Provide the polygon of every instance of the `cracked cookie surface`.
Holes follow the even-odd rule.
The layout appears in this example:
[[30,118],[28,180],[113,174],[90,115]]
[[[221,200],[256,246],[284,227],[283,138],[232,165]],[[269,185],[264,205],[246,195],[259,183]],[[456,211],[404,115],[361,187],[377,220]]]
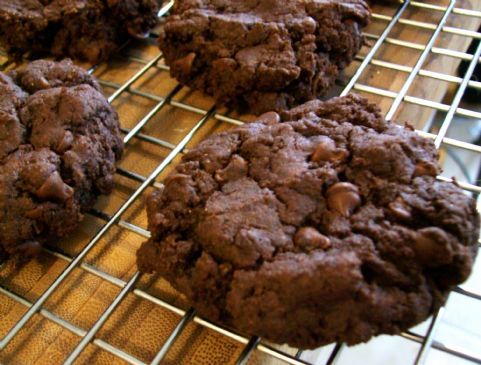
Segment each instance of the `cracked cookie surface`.
[[122,156],[123,144],[120,134],[118,117],[101,92],[96,80],[84,70],[74,65],[68,60],[57,62],[40,60],[32,62],[23,68],[6,74],[0,72],[0,256],[35,256],[45,242],[56,237],[64,236],[76,228],[85,211],[95,204],[98,194],[108,194],[112,189],[116,162]]
[[251,0],[245,1],[223,0],[178,0],[161,31],[159,42],[172,75],[182,83],[215,97],[219,103],[242,109],[247,108],[256,114],[272,110],[282,110],[323,95],[334,82],[338,73],[350,63],[363,44],[361,30],[369,21],[370,14],[367,4],[362,0],[343,1],[339,0],[313,1]]
[[158,0],[78,0],[74,1],[66,0],[1,0],[0,5],[0,44],[5,47],[9,53],[15,56],[22,56],[28,53],[39,54],[48,54],[59,57],[66,56],[95,63],[105,59],[130,37],[141,37],[157,23],[157,13],[162,2]]
[[279,115],[273,112],[262,115],[256,122],[210,137],[185,154],[182,161],[165,181],[165,189],[154,193],[148,201],[149,228],[153,237],[138,250],[138,262],[141,272],[159,272],[190,300],[201,315],[266,339],[302,348],[312,348],[335,341],[357,344],[381,333],[395,334],[424,320],[444,302],[449,290],[466,279],[470,273],[477,247],[479,220],[474,200],[453,183],[439,182],[436,177],[440,170],[433,142],[423,138],[408,127],[402,128],[384,120],[376,108],[360,97],[352,95],[324,102],[312,101]]

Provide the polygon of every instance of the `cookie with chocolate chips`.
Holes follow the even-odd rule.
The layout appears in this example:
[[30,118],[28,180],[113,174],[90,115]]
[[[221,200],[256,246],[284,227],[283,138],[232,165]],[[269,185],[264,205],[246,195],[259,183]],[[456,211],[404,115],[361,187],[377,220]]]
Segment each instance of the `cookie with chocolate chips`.
[[40,60],[31,63],[21,69],[5,74],[0,72],[0,256],[17,255],[21,257],[36,255],[44,243],[56,237],[65,236],[73,230],[82,219],[83,213],[94,204],[99,194],[108,194],[112,189],[116,162],[122,155],[123,143],[120,135],[118,117],[101,92],[96,80],[85,71],[66,60],[58,63]]
[[476,254],[479,231],[479,219],[474,199],[466,194],[455,184],[435,180],[439,170],[437,153],[432,141],[422,138],[409,128],[402,128],[382,118],[377,108],[360,97],[352,95],[324,102],[313,101],[281,114],[271,113],[261,116],[258,121],[211,137],[189,151],[165,182],[165,188],[152,194],[148,202],[149,228],[153,236],[138,250],[138,264],[141,272],[159,272],[190,300],[201,315],[253,335],[302,348],[313,348],[335,341],[357,344],[381,333],[396,334],[424,320],[443,304],[449,291],[468,277]]
[[338,74],[349,65],[363,44],[362,28],[369,22],[370,12],[365,0],[286,1],[282,0],[249,0],[245,1],[229,0],[177,0],[161,31],[159,41],[171,74],[183,84],[202,91],[214,97],[218,103],[242,109],[246,108],[256,114],[272,110],[282,110],[323,95],[334,82]]
[[74,1],[56,0],[1,0],[0,5],[0,43],[11,55],[19,57],[28,54],[32,56],[48,54],[60,57],[65,56],[88,61],[94,63],[105,59],[122,44],[132,37],[143,37],[158,22],[157,13],[163,0],[111,0],[107,1],[91,0],[78,0]]

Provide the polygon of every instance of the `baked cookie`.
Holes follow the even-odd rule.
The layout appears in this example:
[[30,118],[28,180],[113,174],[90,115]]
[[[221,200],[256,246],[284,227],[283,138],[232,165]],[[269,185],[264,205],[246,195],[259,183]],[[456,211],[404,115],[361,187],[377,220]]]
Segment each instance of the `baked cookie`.
[[246,107],[255,114],[272,110],[282,110],[322,95],[334,82],[338,73],[350,63],[363,44],[361,28],[369,22],[370,12],[364,0],[289,1],[277,0],[244,1],[226,0],[178,0],[160,33],[160,45],[172,75],[186,85],[215,97],[218,103],[242,109]]
[[152,238],[143,244],[138,252],[138,265],[142,272],[158,272],[185,294],[202,316],[273,341],[303,348],[313,348],[335,341],[357,344],[381,333],[396,334],[422,321],[443,304],[449,291],[468,277],[476,254],[480,223],[474,199],[466,195],[456,184],[436,181],[440,168],[432,141],[422,138],[409,128],[401,128],[383,119],[377,108],[360,97],[352,95],[324,102],[312,101],[282,114],[268,113],[255,122],[211,137],[189,151],[165,182],[165,188],[152,194],[148,201],[148,219]]
[[131,36],[142,36],[157,23],[157,14],[162,0],[116,0],[112,1],[86,0],[69,1],[65,0],[2,0],[0,4],[0,45],[6,48],[9,53],[15,56],[21,56],[29,52],[33,54],[50,54],[58,57],[65,56],[92,62],[97,62],[106,58]]
[[82,219],[82,213],[91,207],[99,194],[107,194],[112,190],[116,161],[120,159],[123,149],[117,114],[107,102],[94,78],[85,71],[66,60],[59,63],[41,60],[30,63],[23,68],[8,74],[0,73],[0,256],[10,255],[27,256],[35,255],[46,241],[70,233]]

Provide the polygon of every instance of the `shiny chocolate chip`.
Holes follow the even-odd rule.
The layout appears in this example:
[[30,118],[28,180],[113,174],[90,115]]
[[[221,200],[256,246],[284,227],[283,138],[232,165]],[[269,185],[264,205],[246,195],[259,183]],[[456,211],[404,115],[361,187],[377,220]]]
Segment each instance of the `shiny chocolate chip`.
[[449,239],[445,232],[437,227],[428,227],[420,230],[416,233],[414,241],[414,250],[419,261],[428,266],[437,266],[451,263],[453,259],[453,252],[449,243]]
[[38,85],[43,89],[45,89],[50,88],[50,84],[48,80],[44,77],[40,77],[39,80]]
[[331,247],[331,243],[329,238],[321,233],[316,229],[312,227],[303,227],[298,230],[294,237],[294,241],[295,245],[303,248],[307,250],[311,250],[320,248],[325,250]]
[[176,61],[175,62],[173,66],[175,67],[176,71],[178,71],[181,73],[185,74],[190,73],[191,70],[195,59],[197,55],[193,52],[192,52],[190,53],[184,57]]
[[72,133],[69,131],[65,131],[65,133],[62,138],[58,144],[56,149],[57,149],[58,152],[62,153],[66,151],[71,148],[74,138]]
[[216,181],[220,182],[233,181],[238,179],[247,175],[248,171],[248,164],[245,159],[244,159],[239,155],[233,155],[232,159],[228,165],[223,169],[216,172],[215,177]]
[[326,136],[322,136],[311,157],[311,161],[316,162],[334,162],[341,161],[347,156],[347,152],[341,149],[337,149],[335,142],[330,138]]
[[346,217],[350,216],[356,208],[360,206],[361,202],[361,198],[359,193],[359,189],[354,185],[350,183],[344,182],[333,184],[327,191],[327,202],[329,209],[336,211],[342,215]]
[[393,202],[389,203],[388,207],[391,214],[395,216],[396,218],[406,220],[410,219],[412,217],[411,210],[410,206],[400,197],[397,197]]
[[279,114],[273,111],[269,112],[268,112],[261,115],[257,118],[257,121],[265,124],[270,125],[279,123],[281,119],[280,118]]
[[69,185],[65,184],[60,175],[56,170],[55,172],[50,175],[36,192],[36,195],[41,199],[56,199],[63,202],[69,199],[73,194],[73,189]]
[[415,167],[414,176],[436,176],[438,172],[435,166],[429,163],[422,161],[417,163]]

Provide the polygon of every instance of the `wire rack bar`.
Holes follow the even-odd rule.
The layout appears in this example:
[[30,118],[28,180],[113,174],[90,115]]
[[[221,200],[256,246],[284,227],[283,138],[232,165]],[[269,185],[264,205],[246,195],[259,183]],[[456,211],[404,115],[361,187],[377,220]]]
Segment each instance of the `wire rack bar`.
[[193,308],[190,308],[184,315],[176,327],[172,332],[152,361],[150,365],[158,365],[163,359],[176,340],[180,335],[184,329],[194,317],[196,312]]
[[167,14],[167,12],[171,9],[174,4],[174,0],[171,0],[164,5],[162,7],[157,14],[158,18],[160,18]]
[[326,365],[334,365],[338,360],[340,356],[341,352],[344,347],[344,345],[340,343],[337,343],[331,353],[327,361],[326,360]]
[[[443,25],[440,31],[451,34],[464,36],[476,39],[481,39],[481,33],[460,28],[452,27]],[[407,25],[422,29],[431,30],[435,30],[439,27],[435,24],[407,19],[400,19],[399,22],[400,24]],[[392,20],[391,16],[381,14],[373,13],[371,18],[378,20],[386,21],[388,22]],[[449,5],[443,14],[450,13],[454,8],[454,4],[451,8]]]
[[[463,349],[453,346],[449,345],[449,346],[439,342],[433,339],[431,346],[434,349],[442,351],[446,353],[457,357],[477,364],[481,364],[481,358],[479,354],[470,353]],[[424,337],[414,333],[410,331],[408,331],[399,335],[404,338],[417,343],[422,344],[424,340]]]
[[467,296],[473,299],[480,300],[481,302],[481,293],[477,293],[470,291],[464,289],[460,287],[458,287],[453,290],[453,291],[459,294]]
[[[419,71],[419,75],[425,77],[438,80],[458,84],[462,84],[463,78],[459,77],[428,70],[422,69]],[[370,64],[383,68],[403,72],[408,74],[412,72],[413,68],[409,66],[401,65],[390,62],[385,61],[376,59],[372,59]],[[469,80],[467,85],[472,88],[480,90],[481,88],[481,82],[477,81]],[[362,61],[366,58],[361,56],[356,56],[356,60]]]
[[[410,104],[426,107],[440,111],[448,111],[450,107],[449,105],[420,98],[406,95],[403,101]],[[354,88],[356,90],[366,92],[372,94],[389,98],[394,99],[398,96],[398,93],[391,91],[371,86],[359,84],[356,84]],[[455,112],[458,115],[475,119],[480,119],[481,113],[458,107]]]
[[96,334],[107,320],[116,308],[127,295],[132,288],[133,288],[140,276],[140,272],[136,272],[125,286],[121,291],[116,297],[112,303],[91,328],[82,338],[80,342],[67,358],[64,363],[65,365],[69,365],[73,364],[76,359],[92,340]]
[[236,365],[246,365],[249,359],[249,358],[256,348],[260,342],[260,338],[256,336],[252,336],[249,341],[239,356],[236,362]]
[[[411,4],[412,6],[429,10],[433,10],[437,11],[444,12],[446,11],[447,7],[439,5],[428,4],[426,3],[416,1],[412,1]],[[453,14],[464,15],[474,17],[481,18],[481,11],[466,9],[455,7],[453,10]]]
[[[471,61],[473,57],[471,54],[464,52],[449,49],[438,47],[433,47],[431,51],[434,54],[456,58],[466,61]],[[425,45],[409,41],[402,40],[389,37],[385,39],[385,43],[421,51],[424,49]],[[376,40],[380,37],[376,35],[368,33],[364,33],[364,36],[368,39]],[[481,62],[481,59],[478,59],[478,62]]]
[[478,59],[481,55],[481,41],[476,50],[474,55],[474,59],[471,61],[465,74],[463,80],[458,89],[450,107],[443,123],[434,142],[435,146],[439,149],[444,138],[450,126],[456,111],[460,103],[468,84],[468,83],[472,76],[477,65],[476,59]]
[[[88,332],[82,329],[59,317],[46,309],[41,309],[38,313],[45,318],[49,320],[74,334],[80,337],[82,337]],[[100,348],[116,356],[133,365],[146,365],[145,363],[134,357],[100,339],[95,339],[93,343]],[[32,306],[32,303],[24,298],[0,286],[0,293],[13,300],[29,308]]]
[[[168,104],[177,108],[197,114],[202,115],[206,113],[206,110],[201,108],[190,105],[177,100],[170,100]],[[241,120],[229,117],[224,114],[216,113],[213,117],[214,119],[238,126],[245,123]],[[127,92],[150,99],[162,102],[163,98],[154,94],[147,92],[135,89],[129,89]],[[99,80],[100,84],[106,86],[115,88],[121,84]]]
[[170,101],[172,97],[173,97],[181,90],[182,86],[177,84],[172,91],[168,94],[166,98],[162,100],[153,108],[149,112],[140,122],[136,124],[134,128],[133,127],[124,138],[124,143],[127,143],[132,138],[137,135],[140,131],[152,118],[159,111],[164,107],[164,105]]
[[296,352],[295,357],[297,358],[301,358],[304,352],[304,350],[300,349]]
[[162,53],[161,53],[149,62],[141,69],[126,82],[121,86],[109,97],[108,98],[108,102],[111,103],[121,94],[126,90],[143,75],[154,65],[162,58]]
[[[386,115],[386,120],[391,120],[401,104],[410,87],[414,81],[418,73],[428,56],[438,36],[446,23],[448,18],[452,11],[456,2],[455,0],[451,0],[449,5],[447,9],[442,18],[435,29],[435,30],[416,63],[400,91],[397,94],[389,110]],[[401,22],[401,19],[398,21]]]
[[416,357],[415,364],[424,364],[426,360],[429,351],[432,345],[437,328],[438,328],[444,313],[444,309],[442,306],[433,316],[430,325],[428,329],[427,334],[423,340],[421,348]]
[[373,45],[371,49],[365,57],[361,64],[357,69],[355,73],[350,80],[344,89],[339,96],[344,96],[348,94],[353,88],[379,49],[385,41],[393,28],[399,20],[404,11],[406,10],[410,3],[410,0],[407,0],[397,11],[396,13],[384,30],[381,35],[377,38],[377,42]]
[[[160,139],[155,137],[138,132],[133,136],[133,138],[156,145],[160,147],[166,148],[171,150],[175,148],[175,145],[166,141]],[[130,140],[129,136],[128,136],[132,130],[127,128],[121,127],[121,132],[125,134],[124,140]],[[150,120],[152,116],[149,116],[149,118],[145,118],[145,122],[151,121]],[[140,129],[142,128],[138,128],[136,129]]]

